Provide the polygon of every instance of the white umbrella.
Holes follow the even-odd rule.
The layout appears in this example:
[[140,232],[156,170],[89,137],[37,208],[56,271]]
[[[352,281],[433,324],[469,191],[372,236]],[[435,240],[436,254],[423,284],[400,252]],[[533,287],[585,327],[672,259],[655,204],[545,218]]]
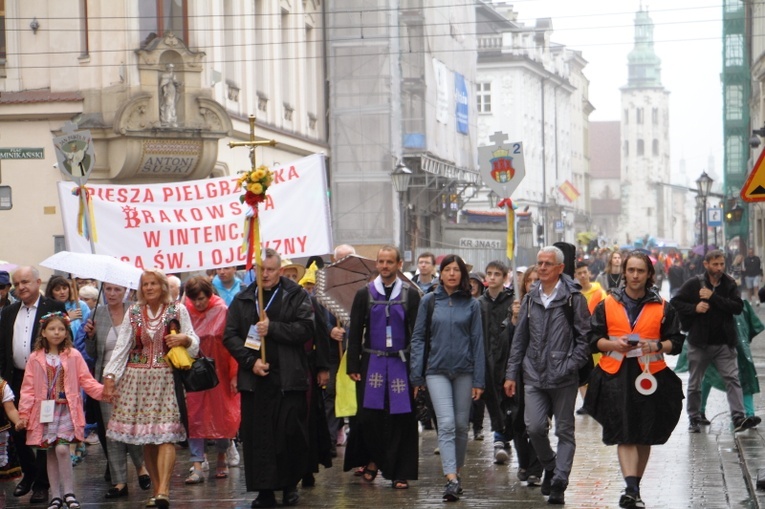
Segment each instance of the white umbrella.
[[107,255],[61,251],[39,263],[41,266],[78,276],[90,278],[100,281],[134,289],[138,288],[142,270],[122,261]]

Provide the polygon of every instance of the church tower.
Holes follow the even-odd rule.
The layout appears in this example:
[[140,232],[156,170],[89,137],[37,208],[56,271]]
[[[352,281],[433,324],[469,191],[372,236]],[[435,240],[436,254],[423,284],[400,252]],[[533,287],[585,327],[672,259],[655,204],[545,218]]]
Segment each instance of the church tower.
[[630,244],[647,236],[664,239],[673,239],[673,232],[675,200],[670,185],[669,108],[669,93],[661,84],[661,59],[654,53],[653,34],[654,25],[647,11],[641,6],[634,19],[634,47],[628,56],[628,84],[621,88],[621,103],[622,107],[621,130],[622,155],[621,162],[621,213],[619,223],[619,240]]

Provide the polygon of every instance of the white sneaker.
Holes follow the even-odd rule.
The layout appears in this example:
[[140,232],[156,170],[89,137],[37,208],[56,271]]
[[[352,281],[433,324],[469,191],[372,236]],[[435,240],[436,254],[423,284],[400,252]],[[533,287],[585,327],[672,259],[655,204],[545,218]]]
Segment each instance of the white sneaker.
[[226,452],[226,465],[229,467],[234,467],[239,466],[240,460],[240,455],[237,449],[234,441],[232,440],[229,447]]

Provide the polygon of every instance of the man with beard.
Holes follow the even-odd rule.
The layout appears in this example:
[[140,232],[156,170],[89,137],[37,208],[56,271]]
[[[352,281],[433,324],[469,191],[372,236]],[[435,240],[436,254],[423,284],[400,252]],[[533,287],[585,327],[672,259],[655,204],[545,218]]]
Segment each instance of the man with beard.
[[358,414],[347,447],[344,466],[345,471],[364,465],[363,480],[373,482],[380,469],[395,489],[409,488],[408,480],[418,479],[418,428],[408,376],[410,342],[420,300],[417,290],[407,286],[396,276],[402,265],[400,251],[392,246],[385,246],[378,251],[376,265],[379,275],[369,284],[357,292],[352,306],[349,335],[347,374],[358,383]]
[[701,385],[706,368],[713,363],[725,382],[728,401],[735,433],[756,426],[755,417],[746,417],[743,402],[743,394],[739,378],[736,347],[737,337],[736,325],[733,316],[742,313],[743,303],[735,280],[725,273],[725,257],[723,251],[713,250],[707,253],[703,262],[705,273],[688,280],[670,302],[680,316],[683,330],[687,330],[689,376],[686,408],[689,418],[689,433],[700,433],[701,401]]
[[[263,293],[263,310],[258,301],[257,281],[236,296],[230,305],[223,342],[239,365],[237,385],[241,395],[241,421],[240,434],[243,446],[246,490],[259,492],[252,504],[254,508],[276,507],[275,490],[283,490],[283,505],[292,507],[298,503],[299,497],[296,485],[308,468],[307,417],[308,411],[306,393],[309,389],[309,367],[304,344],[315,336],[313,314],[309,295],[296,283],[280,274],[281,261],[278,252],[267,248],[260,270]],[[263,345],[267,345],[265,361],[260,357]]]

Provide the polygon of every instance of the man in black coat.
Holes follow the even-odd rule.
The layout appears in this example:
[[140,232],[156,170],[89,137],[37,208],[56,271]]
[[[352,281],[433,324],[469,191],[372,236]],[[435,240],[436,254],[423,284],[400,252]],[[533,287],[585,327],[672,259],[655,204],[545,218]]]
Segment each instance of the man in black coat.
[[700,433],[701,405],[701,383],[707,367],[713,363],[725,382],[728,402],[735,432],[753,427],[758,423],[754,417],[746,417],[738,369],[736,344],[738,340],[734,316],[742,312],[743,304],[736,281],[725,273],[725,259],[723,251],[713,250],[707,253],[703,262],[705,274],[688,279],[671,302],[680,317],[682,328],[687,331],[689,376],[686,408],[689,418],[689,432]]
[[[40,319],[45,315],[52,312],[67,313],[64,304],[45,297],[40,293],[41,281],[38,270],[33,267],[20,267],[12,274],[12,282],[19,300],[12,304],[3,308],[0,317],[0,375],[9,382],[15,396],[15,403],[18,408],[19,399],[26,363],[33,349],[38,333]],[[14,496],[18,497],[26,495],[29,491],[34,490],[30,502],[39,503],[48,501],[48,484],[46,451],[35,451],[26,444],[26,431],[15,431],[12,427],[11,432],[23,474],[22,480],[14,489]]]
[[[313,309],[308,293],[290,279],[280,276],[281,259],[273,249],[266,249],[262,264],[263,310],[258,301],[257,281],[235,297],[229,308],[223,343],[239,365],[237,383],[241,396],[241,418],[240,433],[243,446],[246,490],[259,492],[252,504],[253,508],[276,507],[275,490],[283,490],[283,506],[295,506],[299,499],[296,485],[308,469],[307,415],[308,411],[306,394],[310,385],[309,365],[304,345],[315,336]],[[265,344],[266,360],[262,360],[260,351]],[[265,317],[259,320],[262,311]]]

